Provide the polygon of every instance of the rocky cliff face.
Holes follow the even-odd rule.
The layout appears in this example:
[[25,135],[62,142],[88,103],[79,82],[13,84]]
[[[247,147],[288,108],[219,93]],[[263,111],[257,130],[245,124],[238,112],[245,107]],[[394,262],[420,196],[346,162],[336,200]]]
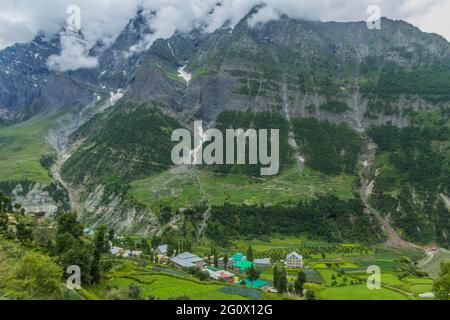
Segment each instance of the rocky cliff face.
[[[225,27],[208,34],[198,30],[155,41],[149,50],[131,55],[128,50],[150,33],[145,16],[142,12],[132,19],[110,48],[99,42],[90,52],[99,59],[98,67],[63,73],[48,70],[46,63],[48,57],[60,52],[59,36],[49,39],[38,37],[31,43],[16,45],[0,52],[0,118],[21,121],[48,108],[69,107],[77,111],[65,127],[50,131],[49,141],[60,153],[60,166],[66,159],[64,179],[56,179],[63,185],[65,181],[77,190],[86,187],[84,193],[79,196],[85,221],[92,223],[108,221],[121,230],[130,229],[150,232],[160,227],[153,212],[130,204],[124,199],[121,187],[117,191],[105,190],[105,186],[115,186],[117,179],[105,182],[110,173],[98,169],[104,164],[108,170],[112,161],[118,177],[138,177],[152,171],[142,165],[141,156],[155,167],[164,168],[168,165],[153,157],[159,153],[132,147],[134,142],[120,139],[120,133],[137,140],[161,134],[160,141],[165,142],[168,119],[154,132],[132,115],[141,108],[153,116],[142,104],[158,105],[164,114],[186,124],[198,118],[212,123],[223,110],[279,112],[286,117],[312,117],[336,123],[346,123],[361,132],[371,125],[390,123],[400,127],[406,126],[415,112],[449,108],[450,44],[441,36],[424,33],[406,22],[382,19],[382,30],[369,30],[364,22],[346,23],[325,23],[294,20],[287,17],[250,28],[246,16],[234,29]],[[39,185],[31,193],[22,194],[17,191],[17,198],[31,206],[40,205],[53,212],[57,203],[49,201]],[[104,139],[110,125],[117,129],[117,141]],[[116,151],[126,145],[131,146],[127,154]],[[86,170],[78,171],[79,164],[86,164]],[[130,124],[115,120],[129,118]],[[120,98],[122,103],[116,112],[116,103]],[[104,155],[116,155],[114,160]]]

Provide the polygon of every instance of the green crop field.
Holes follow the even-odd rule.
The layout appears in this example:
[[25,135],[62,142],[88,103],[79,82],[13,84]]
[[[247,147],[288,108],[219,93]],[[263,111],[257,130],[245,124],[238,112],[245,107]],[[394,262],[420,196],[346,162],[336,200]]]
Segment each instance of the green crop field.
[[425,257],[424,259],[419,262],[418,266],[426,272],[431,276],[434,277],[438,276],[438,275],[440,271],[440,265],[441,263],[446,261],[450,261],[450,250],[440,249],[439,251],[430,256]]
[[44,183],[51,182],[47,170],[40,165],[40,160],[43,155],[52,150],[51,146],[47,143],[46,138],[49,130],[55,122],[60,113],[50,113],[52,114],[42,115],[21,123],[6,127],[0,128],[0,181],[11,180],[16,181],[26,179],[33,181]]
[[137,279],[121,278],[113,278],[112,285],[116,286],[120,288],[127,287],[131,284],[139,286],[143,297],[153,296],[162,299],[168,299],[180,296],[187,296],[192,299],[201,300],[217,300],[221,299],[225,300],[238,299],[245,299],[245,297],[224,293],[218,290],[224,287],[223,285],[210,283],[202,283],[191,280],[184,279],[168,275],[163,275],[150,274],[146,275],[140,275]]
[[317,292],[317,298],[321,300],[408,300],[407,296],[406,296],[401,293],[388,289],[384,288],[372,290],[368,289],[364,283],[360,285],[354,285],[335,287],[328,287],[324,289]]
[[[187,296],[191,299],[204,300],[235,300],[248,299],[247,297],[234,294],[228,294],[219,290],[227,286],[213,281],[201,282],[193,278],[182,271],[162,266],[149,265],[144,269],[140,268],[134,263],[128,260],[118,261],[119,265],[112,270],[109,274],[110,279],[107,284],[107,287],[112,287],[118,289],[125,289],[132,285],[139,287],[140,291],[140,297],[144,299],[150,296],[160,299],[166,299],[175,298],[181,296]],[[98,286],[91,289],[93,294],[102,297],[106,297],[107,291],[104,286]]]
[[134,181],[131,185],[130,195],[142,203],[154,207],[158,207],[162,204],[170,203],[174,207],[188,207],[206,201],[211,205],[221,205],[226,202],[236,204],[259,204],[287,202],[293,199],[308,199],[318,194],[332,193],[344,199],[353,198],[352,185],[354,181],[353,177],[346,175],[330,177],[307,168],[301,175],[295,167],[286,170],[277,176],[264,178],[256,178],[239,175],[230,175],[226,176],[213,173],[207,170],[191,169],[184,167],[180,167],[152,176],[142,180]]
[[[397,287],[402,287],[406,285],[406,282],[398,278],[394,273],[388,272],[382,272],[380,276],[381,276],[381,283],[387,285]],[[367,279],[370,275],[366,273],[360,273],[362,274],[354,275],[366,281]]]
[[334,271],[329,269],[317,269],[317,270],[321,276],[325,284],[325,285],[330,286],[333,280],[332,281],[332,277],[333,275],[336,279],[337,282],[337,272]]

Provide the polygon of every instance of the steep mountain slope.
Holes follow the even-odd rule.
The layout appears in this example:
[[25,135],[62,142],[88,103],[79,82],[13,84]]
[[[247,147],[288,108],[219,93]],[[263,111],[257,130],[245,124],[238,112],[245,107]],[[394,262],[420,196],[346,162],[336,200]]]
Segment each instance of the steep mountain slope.
[[[24,120],[40,112],[69,109],[70,120],[56,119],[48,141],[60,152],[52,177],[58,181],[58,188],[65,187],[84,221],[94,224],[107,223],[119,230],[138,232],[155,232],[165,225],[176,230],[184,220],[186,207],[193,209],[203,219],[193,219],[194,229],[206,224],[207,208],[228,202],[261,205],[277,205],[330,193],[344,199],[359,198],[358,172],[365,168],[375,185],[370,202],[408,240],[426,243],[434,241],[448,245],[448,210],[444,200],[449,198],[447,179],[449,174],[448,133],[441,128],[447,127],[450,93],[450,44],[440,36],[425,33],[405,22],[382,19],[382,30],[369,30],[364,22],[346,23],[324,23],[290,19],[286,17],[250,28],[247,21],[252,12],[233,28],[223,27],[210,34],[197,29],[189,34],[178,33],[169,39],[156,40],[149,50],[129,56],[128,49],[150,33],[144,14],[140,11],[108,49],[100,42],[90,52],[100,60],[98,68],[62,73],[49,71],[45,64],[46,58],[59,52],[58,36],[51,40],[38,38],[31,44],[15,46],[0,52],[0,98],[0,114],[4,119]],[[203,120],[206,126],[282,127],[283,167],[280,176],[271,178],[253,177],[253,168],[172,168],[170,133],[177,127],[190,127],[195,119]],[[388,131],[384,126],[369,130],[369,135],[380,147],[377,157],[366,163],[361,158],[368,128],[389,123],[402,129],[433,127],[432,133],[425,131],[418,133],[427,137],[417,149],[409,146],[417,141],[399,141],[398,145],[385,147],[380,139]],[[432,154],[434,163],[430,178],[442,181],[437,189],[421,183],[424,173],[414,175],[418,168],[430,167],[426,154]],[[359,217],[360,210],[341,211],[329,207],[332,219]],[[399,152],[415,154],[416,164],[395,157]],[[370,240],[380,240],[378,225],[369,211],[369,220],[375,223]],[[0,130],[0,150],[9,150],[7,137]],[[395,182],[397,188],[382,190],[382,179]],[[13,186],[23,179],[35,179],[26,174],[6,183]],[[412,199],[426,199],[409,208],[406,203]],[[341,234],[357,238],[351,231]],[[394,198],[387,207],[387,195]],[[301,159],[299,167],[293,157]],[[47,150],[35,157],[46,156]]]

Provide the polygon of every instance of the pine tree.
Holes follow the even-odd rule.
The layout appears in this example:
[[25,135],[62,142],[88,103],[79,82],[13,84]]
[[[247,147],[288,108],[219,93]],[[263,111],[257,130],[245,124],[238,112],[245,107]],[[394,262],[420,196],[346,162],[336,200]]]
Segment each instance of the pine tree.
[[274,288],[278,290],[279,286],[279,274],[278,267],[276,266],[274,266],[273,271],[273,284]]
[[283,268],[279,273],[278,287],[277,289],[279,293],[284,293],[287,291],[288,287],[287,274],[285,269]]
[[251,245],[248,247],[247,254],[247,259],[248,261],[252,261],[252,263],[254,259],[252,246]]
[[304,285],[306,282],[306,276],[304,272],[303,271],[299,271],[297,277],[297,278],[294,283],[294,287],[295,293],[296,293],[302,296],[303,295],[303,291]]
[[224,268],[224,270],[227,270],[228,264],[229,259],[228,254],[225,254],[223,258]]

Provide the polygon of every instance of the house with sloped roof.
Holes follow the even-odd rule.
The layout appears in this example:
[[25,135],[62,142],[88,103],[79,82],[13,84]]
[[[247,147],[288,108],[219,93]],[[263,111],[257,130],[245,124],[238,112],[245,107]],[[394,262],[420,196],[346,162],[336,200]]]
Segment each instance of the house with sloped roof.
[[230,259],[235,263],[242,260],[246,260],[244,259],[246,258],[242,253],[238,252],[234,254],[233,254]]
[[201,268],[203,267],[205,263],[203,259],[189,252],[184,252],[170,259],[171,262],[176,266],[182,268],[193,268],[191,267]]
[[166,244],[162,245],[161,245],[156,248],[156,253],[159,255],[166,256],[167,254],[168,249],[168,245]]
[[302,268],[303,266],[303,259],[302,255],[301,255],[294,251],[294,252],[291,253],[287,255],[285,262],[286,266],[289,268]]
[[110,253],[113,255],[118,256],[122,256],[124,251],[124,249],[119,247],[113,246],[111,246],[110,249]]

